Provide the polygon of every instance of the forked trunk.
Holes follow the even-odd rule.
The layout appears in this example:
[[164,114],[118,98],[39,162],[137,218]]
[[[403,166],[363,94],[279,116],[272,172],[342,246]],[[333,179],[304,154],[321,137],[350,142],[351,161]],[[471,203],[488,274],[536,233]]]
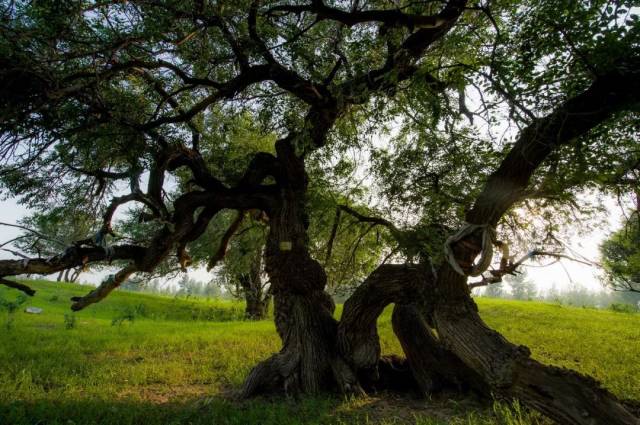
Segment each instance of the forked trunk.
[[409,364],[411,371],[423,394],[427,396],[435,392],[447,389],[461,391],[473,391],[482,396],[486,396],[490,393],[490,389],[479,375],[467,366],[453,353],[442,345],[415,304],[395,304],[392,316],[392,323],[393,329],[400,342]]
[[[366,388],[404,390],[416,388],[425,396],[444,389],[469,390],[483,391],[485,387],[477,375],[463,364],[455,355],[444,348],[435,336],[425,317],[430,317],[435,277],[429,268],[418,265],[385,264],[377,268],[358,288],[345,304],[343,314],[338,329],[338,345],[341,354],[357,373]],[[407,365],[410,370],[409,378],[404,378],[404,389],[395,382],[398,377],[390,377],[388,368],[384,369],[387,360],[382,359],[376,321],[385,307],[392,303],[396,303],[392,318],[393,329],[400,342],[407,359]]]
[[[483,323],[471,298],[465,277],[458,275],[447,263],[441,267],[437,277],[428,268],[412,265],[382,265],[361,285],[345,304],[340,324],[333,318],[334,304],[325,290],[326,276],[322,266],[310,256],[307,247],[307,218],[304,211],[306,180],[303,163],[292,155],[290,146],[277,145],[279,158],[289,158],[283,163],[285,178],[280,177],[281,191],[280,203],[269,212],[270,231],[265,250],[266,270],[270,278],[276,328],[283,344],[281,351],[256,366],[246,380],[241,394],[245,397],[280,389],[288,394],[315,393],[324,389],[360,393],[363,385],[368,389],[391,387],[401,381],[427,395],[441,388],[470,389],[486,395],[492,394],[506,399],[517,398],[562,424],[579,425],[638,425],[638,419],[624,409],[617,399],[592,379],[567,370],[543,365],[531,359],[528,348],[514,345]],[[408,360],[381,357],[376,322],[383,309],[390,303],[396,303],[392,323]],[[479,250],[462,242],[455,247],[456,257],[470,264]]]

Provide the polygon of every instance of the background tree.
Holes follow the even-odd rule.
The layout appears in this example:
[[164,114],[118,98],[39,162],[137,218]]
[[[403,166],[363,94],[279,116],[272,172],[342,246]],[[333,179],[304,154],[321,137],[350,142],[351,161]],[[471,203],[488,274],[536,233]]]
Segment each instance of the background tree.
[[181,278],[177,283],[179,288],[176,295],[185,295],[188,297],[194,295],[199,296],[216,298],[221,296],[220,288],[210,282],[202,282],[192,278],[185,274]]
[[526,271],[522,271],[524,272],[519,273],[514,276],[508,276],[505,280],[509,285],[511,292],[512,297],[517,300],[530,300],[535,298],[537,293],[535,285],[528,277]]
[[637,213],[633,213],[623,227],[611,235],[601,246],[602,262],[606,275],[606,285],[616,291],[624,291],[640,293],[640,220]]
[[496,283],[487,285],[485,288],[483,295],[487,297],[494,298],[502,298],[506,295],[502,282],[498,282]]
[[[244,219],[244,223],[238,224],[239,228],[227,245],[227,251],[224,255],[220,251],[220,257],[224,256],[221,269],[219,272],[221,281],[226,290],[235,297],[245,300],[246,304],[245,314],[247,318],[257,320],[266,318],[271,300],[271,295],[269,291],[269,282],[263,266],[264,251],[267,229],[258,212],[246,218],[237,215],[234,220]],[[226,230],[228,226],[220,227]],[[226,236],[222,236],[223,241]]]

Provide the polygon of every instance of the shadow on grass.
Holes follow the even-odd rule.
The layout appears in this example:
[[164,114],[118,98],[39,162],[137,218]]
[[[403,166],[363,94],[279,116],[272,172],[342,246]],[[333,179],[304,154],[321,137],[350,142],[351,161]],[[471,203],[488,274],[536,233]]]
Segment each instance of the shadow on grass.
[[429,424],[450,424],[454,417],[471,424],[464,419],[473,416],[486,419],[490,412],[490,407],[475,400],[442,398],[427,401],[393,394],[382,394],[378,396],[348,399],[336,397],[304,397],[297,399],[276,398],[268,399],[264,398],[241,402],[230,400],[221,396],[193,398],[162,403],[145,400],[124,399],[120,400],[38,400],[30,402],[17,401],[8,403],[0,401],[0,423],[16,425],[29,424],[52,424],[69,425],[78,424],[133,425],[178,424],[239,425],[258,424],[262,425],[325,424]]

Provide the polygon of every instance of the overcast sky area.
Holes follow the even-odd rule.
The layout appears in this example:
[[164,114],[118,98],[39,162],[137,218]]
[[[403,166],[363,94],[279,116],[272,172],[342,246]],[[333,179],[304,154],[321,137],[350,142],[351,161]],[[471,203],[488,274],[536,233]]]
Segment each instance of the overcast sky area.
[[[540,267],[539,263],[529,262],[530,266],[525,268],[530,279],[534,281],[540,292],[546,292],[553,286],[561,291],[569,288],[573,285],[582,286],[593,291],[599,291],[603,289],[600,276],[602,272],[599,268],[564,259],[547,267]],[[600,261],[599,245],[611,232],[620,228],[624,219],[622,210],[617,201],[609,198],[606,202],[608,213],[601,218],[603,223],[602,227],[591,232],[581,237],[574,237],[571,241],[566,241],[569,245],[568,255],[575,256],[571,251],[596,262]],[[0,201],[0,222],[14,224],[22,217],[26,215],[28,211],[13,199]],[[0,225],[0,243],[11,239],[22,233],[20,229]],[[99,283],[109,272],[86,272],[81,275],[80,281],[95,284]],[[213,275],[202,269],[191,270],[189,276],[201,281],[209,281]],[[1,259],[17,258],[3,250],[0,254]],[[548,264],[551,260],[547,259],[542,262]],[[56,279],[53,274],[49,279]],[[522,253],[512,253],[518,256]]]

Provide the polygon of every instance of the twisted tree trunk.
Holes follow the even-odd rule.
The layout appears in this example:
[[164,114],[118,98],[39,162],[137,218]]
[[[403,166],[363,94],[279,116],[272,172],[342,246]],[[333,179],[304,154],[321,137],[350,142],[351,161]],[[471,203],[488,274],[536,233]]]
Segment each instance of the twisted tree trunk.
[[336,346],[337,321],[332,317],[335,306],[330,296],[324,291],[326,276],[320,264],[311,258],[306,248],[306,233],[303,223],[297,219],[297,213],[282,211],[275,211],[275,217],[271,219],[271,228],[266,247],[266,270],[269,275],[274,302],[274,315],[277,332],[282,340],[283,346],[280,352],[257,365],[246,380],[243,391],[245,397],[261,392],[282,389],[288,394],[301,392],[306,393],[316,393],[321,390],[334,389],[337,382],[343,391],[351,391],[357,382],[347,366],[339,357]]
[[[496,395],[507,398],[517,398],[562,424],[589,424],[637,425],[640,421],[625,409],[616,397],[604,389],[593,379],[569,370],[543,365],[531,358],[528,348],[514,345],[484,324],[470,295],[466,278],[458,273],[446,262],[439,268],[437,286],[439,296],[435,300],[433,318],[439,336],[445,345],[489,384]],[[522,198],[532,175],[551,152],[585,134],[621,110],[637,105],[640,88],[638,77],[638,62],[636,58],[600,76],[583,92],[569,99],[547,115],[534,121],[521,132],[515,144],[491,176],[466,217],[468,223],[496,226],[503,214]],[[467,271],[481,249],[480,235],[472,234],[452,246],[456,261]]]
[[326,275],[321,265],[309,255],[307,234],[308,220],[305,210],[307,179],[303,159],[296,155],[289,140],[281,140],[276,145],[281,166],[279,175],[280,199],[269,213],[270,228],[265,249],[265,270],[269,276],[274,303],[274,317],[277,331],[283,343],[281,351],[270,358],[258,364],[249,375],[243,387],[242,396],[247,397],[260,392],[282,389],[288,394],[301,392],[306,393],[316,393],[324,389],[335,389],[336,385],[344,392],[361,391],[355,375],[338,353],[336,345],[337,322],[333,317],[335,306],[329,294],[325,292]]
[[477,307],[471,298],[464,278],[447,266],[442,267],[438,282],[438,291],[441,296],[436,300],[433,316],[438,334],[444,345],[487,383],[495,396],[509,400],[517,399],[562,424],[590,425],[603,424],[638,425],[640,421],[625,409],[617,398],[593,379],[570,370],[542,364],[530,358],[530,352],[527,347],[514,345],[484,323],[478,314]]
[[[282,351],[256,367],[247,380],[244,395],[250,395],[275,383],[282,387],[311,392],[328,387],[337,387],[344,391],[361,390],[361,382],[384,382],[380,372],[394,369],[396,362],[381,360],[376,320],[387,304],[396,302],[392,323],[407,358],[411,379],[425,394],[447,385],[457,387],[468,386],[477,391],[507,399],[516,398],[562,424],[579,425],[638,425],[640,421],[623,407],[617,398],[592,379],[575,372],[542,364],[532,359],[526,347],[514,345],[484,324],[470,295],[466,277],[459,274],[446,261],[438,270],[437,277],[420,266],[381,266],[361,285],[346,303],[341,323],[332,318],[333,304],[324,291],[326,277],[320,265],[310,257],[306,245],[306,218],[303,211],[306,180],[303,161],[279,151],[277,156],[283,163],[286,185],[279,181],[282,192],[279,206],[272,210],[266,260],[273,287],[276,327],[283,341]],[[464,219],[471,224],[495,227],[504,213],[525,195],[532,174],[550,153],[584,134],[625,108],[636,107],[640,85],[635,60],[600,76],[590,86],[523,130],[513,147],[490,178]],[[451,245],[458,270],[470,270],[482,246],[480,235],[472,233]]]

